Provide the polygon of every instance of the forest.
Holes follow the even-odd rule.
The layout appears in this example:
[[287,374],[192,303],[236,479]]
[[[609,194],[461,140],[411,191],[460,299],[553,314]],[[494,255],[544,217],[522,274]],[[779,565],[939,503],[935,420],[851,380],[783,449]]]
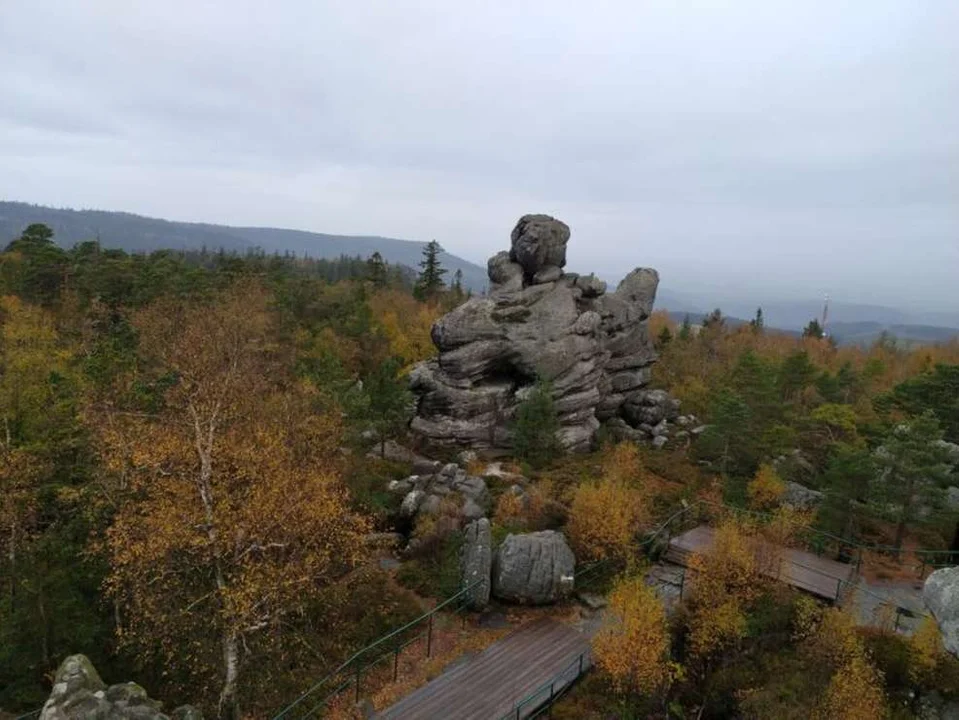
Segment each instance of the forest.
[[[461,529],[436,522],[403,528],[387,484],[410,475],[410,465],[381,456],[387,438],[406,442],[412,399],[405,379],[414,364],[432,356],[431,324],[466,299],[459,276],[446,277],[431,243],[418,271],[385,263],[381,257],[311,260],[288,255],[213,251],[130,254],[87,241],[63,251],[45,225],[31,225],[0,254],[0,582],[0,717],[42,707],[58,664],[73,652],[87,654],[105,678],[136,681],[170,706],[191,702],[211,718],[269,717],[347,656],[458,590]],[[511,471],[529,478],[528,502],[521,508],[506,487],[494,487],[494,539],[514,530],[564,529],[580,561],[610,561],[603,587],[614,620],[594,640],[597,669],[553,709],[555,717],[822,717],[834,718],[919,717],[932,692],[944,701],[959,698],[959,665],[943,651],[935,625],[924,624],[909,638],[888,628],[862,627],[845,611],[821,605],[760,578],[755,550],[763,537],[788,545],[803,527],[822,530],[841,540],[887,548],[867,561],[876,573],[900,574],[917,548],[959,552],[959,511],[949,487],[959,485],[950,448],[959,441],[959,341],[906,349],[887,335],[870,347],[836,347],[814,322],[800,339],[764,329],[761,310],[747,327],[727,327],[720,311],[679,324],[661,310],[649,320],[660,357],[651,380],[704,422],[702,434],[659,450],[602,437],[589,454],[562,457],[554,451],[555,411],[546,392],[534,393],[517,417]],[[732,512],[719,526],[715,551],[696,559],[699,579],[677,611],[668,613],[646,584],[636,542],[681,503],[699,499],[763,514],[750,519]],[[419,540],[397,571],[377,563],[367,539],[398,530]],[[780,505],[789,482],[823,494],[819,510],[797,513]]]

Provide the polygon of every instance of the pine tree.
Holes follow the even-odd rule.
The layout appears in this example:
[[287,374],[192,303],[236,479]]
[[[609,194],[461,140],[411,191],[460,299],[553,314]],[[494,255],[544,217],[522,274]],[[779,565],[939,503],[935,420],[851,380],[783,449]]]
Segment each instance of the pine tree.
[[421,268],[414,291],[415,296],[422,301],[433,299],[444,289],[445,285],[443,278],[447,270],[441,266],[438,255],[443,250],[437,241],[431,240],[423,250],[423,258],[419,264]]
[[369,281],[375,286],[382,287],[387,284],[387,272],[386,265],[380,253],[376,251],[367,259],[367,276]]
[[907,527],[918,518],[920,505],[936,507],[942,503],[943,493],[940,484],[949,475],[948,452],[941,442],[942,432],[934,414],[928,411],[922,416],[896,426],[886,439],[877,455],[881,471],[875,483],[877,491],[871,494],[871,499],[883,506],[892,505],[896,507],[897,530],[894,543],[897,549],[901,547]]
[[557,436],[560,426],[550,384],[539,380],[517,410],[512,431],[513,446],[517,455],[535,467],[540,467],[546,464],[562,451]]
[[680,328],[678,335],[678,339],[682,341],[688,341],[692,334],[692,326],[690,316],[686,314]]
[[750,321],[750,326],[753,332],[759,334],[764,331],[764,315],[763,310],[760,306],[757,310],[755,318]]
[[662,349],[669,345],[673,338],[673,335],[671,331],[668,326],[664,326],[658,335],[657,340],[657,344],[660,349]]
[[721,329],[725,324],[725,319],[720,308],[717,308],[703,318],[702,325],[704,329],[716,327]]
[[818,320],[814,318],[806,326],[803,331],[803,337],[810,338],[823,339],[825,336],[825,332],[822,326]]

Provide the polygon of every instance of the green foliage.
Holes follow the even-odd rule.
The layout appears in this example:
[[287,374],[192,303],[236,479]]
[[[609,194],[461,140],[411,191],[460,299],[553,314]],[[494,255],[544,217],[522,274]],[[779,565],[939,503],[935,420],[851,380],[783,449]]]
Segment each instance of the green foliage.
[[458,592],[461,588],[460,558],[463,542],[463,534],[457,531],[449,534],[435,542],[424,543],[425,549],[417,554],[414,558],[404,563],[397,572],[397,579],[405,587],[424,597],[447,598]]
[[410,418],[412,403],[412,396],[407,387],[409,381],[399,375],[403,359],[390,358],[377,366],[366,378],[364,384],[365,395],[368,399],[367,411],[370,424],[375,430],[380,440],[381,457],[385,451],[385,443],[388,438],[401,432],[406,426]]
[[448,271],[442,267],[439,258],[439,254],[442,250],[438,242],[431,240],[423,250],[423,258],[419,265],[421,269],[414,290],[415,296],[421,300],[428,300],[436,298],[445,287],[443,277]]
[[756,448],[749,426],[751,411],[745,400],[732,389],[723,388],[714,394],[710,404],[710,425],[696,446],[696,452],[701,457],[714,460],[722,474],[734,473],[745,475],[750,475],[750,467],[757,465]]
[[539,380],[530,390],[528,395],[518,407],[512,429],[512,441],[515,454],[535,468],[543,467],[561,453],[561,447],[557,436],[560,426],[550,383]]
[[879,473],[874,482],[870,499],[882,512],[888,504],[894,507],[897,526],[894,544],[897,548],[901,547],[907,527],[916,521],[919,508],[924,504],[930,507],[939,507],[943,501],[943,483],[949,475],[950,467],[947,462],[947,452],[939,443],[943,434],[934,415],[931,411],[911,421],[895,426],[885,439],[882,451],[878,453]]
[[889,399],[893,406],[911,415],[918,415],[927,410],[931,411],[939,421],[946,437],[959,442],[959,365],[937,364],[932,370],[905,381],[894,388]]
[[812,319],[806,326],[803,331],[803,337],[821,339],[825,337],[825,331],[818,319]]

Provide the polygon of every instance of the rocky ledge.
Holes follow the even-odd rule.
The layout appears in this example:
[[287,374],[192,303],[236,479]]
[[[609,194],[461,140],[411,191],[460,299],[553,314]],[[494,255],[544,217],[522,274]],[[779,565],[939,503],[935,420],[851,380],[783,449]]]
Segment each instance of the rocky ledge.
[[[618,419],[632,428],[651,429],[663,419],[649,414],[649,396],[643,391],[650,379],[650,366],[658,359],[646,323],[654,303],[659,277],[654,269],[638,268],[629,273],[614,292],[607,292],[606,283],[592,275],[584,276],[563,272],[570,233],[568,225],[547,215],[526,215],[520,219],[511,235],[511,249],[493,256],[489,261],[490,294],[471,299],[434,323],[431,336],[439,352],[438,358],[418,365],[411,374],[411,386],[419,401],[411,428],[432,445],[508,450],[511,444],[509,429],[516,409],[538,378],[550,382],[561,425],[559,440],[567,450],[588,450],[601,422]],[[678,409],[670,405],[668,413],[677,416]]]

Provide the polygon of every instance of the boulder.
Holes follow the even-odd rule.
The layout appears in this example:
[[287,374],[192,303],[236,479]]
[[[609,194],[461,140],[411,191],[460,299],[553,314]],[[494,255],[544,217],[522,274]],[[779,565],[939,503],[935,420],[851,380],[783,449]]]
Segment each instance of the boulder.
[[925,582],[923,590],[923,598],[926,605],[935,618],[941,632],[945,649],[952,654],[959,657],[959,567],[941,569],[932,573]]
[[567,597],[572,593],[574,585],[575,558],[562,533],[555,531],[542,531],[528,534],[508,535],[497,551],[493,565],[493,594],[499,599],[512,602],[538,605],[552,603]]
[[410,386],[418,402],[410,428],[430,445],[501,451],[512,449],[511,426],[518,407],[539,377],[550,383],[561,426],[557,438],[566,450],[589,450],[601,422],[621,418],[634,427],[643,422],[653,426],[678,416],[678,403],[662,391],[648,396],[646,390],[657,355],[647,326],[659,279],[655,270],[639,268],[630,273],[613,292],[607,292],[606,284],[592,275],[563,275],[570,229],[560,221],[545,215],[522,216],[511,234],[511,251],[498,253],[489,260],[490,295],[472,298],[438,320],[430,332],[439,357],[416,366],[410,374]]
[[444,508],[444,499],[452,496],[458,503],[458,519],[462,521],[475,520],[486,516],[491,504],[491,500],[485,480],[481,477],[471,476],[453,462],[444,466],[437,472],[431,475],[415,475],[400,481],[391,481],[387,487],[393,492],[406,492],[399,511],[401,516],[411,519],[421,515],[439,515]]
[[798,483],[791,481],[785,481],[786,489],[781,501],[782,504],[792,507],[798,510],[807,510],[815,508],[823,501],[824,497],[823,493],[806,487]]
[[465,588],[478,582],[477,586],[469,591],[468,596],[469,608],[476,610],[481,610],[489,604],[491,588],[492,554],[492,539],[489,519],[483,518],[472,522],[466,527],[462,552],[462,583]]
[[177,709],[169,716],[163,713],[161,702],[150,699],[143,687],[131,682],[118,684],[107,687],[87,657],[83,655],[73,655],[63,661],[56,673],[51,694],[40,714],[40,720],[90,720],[96,718],[115,720],[182,720],[202,720],[202,715],[194,707],[186,706]]
[[511,234],[511,242],[510,259],[521,266],[529,278],[547,267],[563,268],[566,264],[566,250],[571,231],[566,224],[547,215],[533,214],[521,217]]

